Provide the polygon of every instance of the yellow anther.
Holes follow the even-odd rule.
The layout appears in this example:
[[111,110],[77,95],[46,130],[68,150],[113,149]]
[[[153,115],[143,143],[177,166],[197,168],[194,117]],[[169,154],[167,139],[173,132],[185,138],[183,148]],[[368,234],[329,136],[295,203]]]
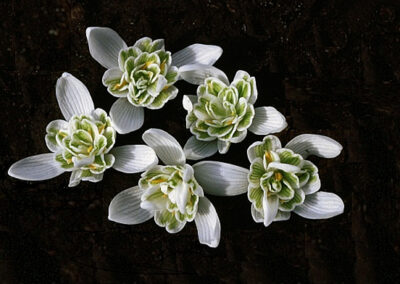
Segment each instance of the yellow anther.
[[164,178],[157,178],[159,179],[155,179],[150,182],[152,184],[158,184],[166,181],[166,179]]
[[88,147],[87,152],[88,153],[89,153],[93,150],[93,146],[92,145]]
[[169,88],[171,86],[167,85],[163,87],[162,91],[163,91]]
[[126,85],[128,84],[128,82],[124,80],[123,81],[122,83],[119,83],[115,85],[114,86],[112,89],[112,90],[116,91],[114,90],[118,90],[120,89]]
[[68,164],[72,163],[72,159],[66,159],[66,160]]
[[167,195],[165,194],[164,193],[162,197],[164,198],[167,198]]
[[97,168],[94,164],[90,164],[88,167],[91,169],[96,169]]
[[57,133],[64,137],[68,135],[67,134],[61,131],[60,131]]
[[230,119],[227,123],[227,125],[232,125],[233,123],[233,118],[231,121]]
[[265,157],[268,163],[272,162],[273,160],[271,153],[269,151],[265,151]]
[[274,173],[276,181],[281,181],[283,177],[281,173],[279,172],[275,172],[275,175]]
[[161,73],[163,73],[165,68],[166,61],[164,60],[160,65],[160,69]]
[[98,129],[99,134],[100,133],[104,130],[105,126],[106,125],[101,125]]
[[153,61],[147,61],[143,66],[141,69],[143,70],[147,68],[149,68],[147,67],[155,62]]

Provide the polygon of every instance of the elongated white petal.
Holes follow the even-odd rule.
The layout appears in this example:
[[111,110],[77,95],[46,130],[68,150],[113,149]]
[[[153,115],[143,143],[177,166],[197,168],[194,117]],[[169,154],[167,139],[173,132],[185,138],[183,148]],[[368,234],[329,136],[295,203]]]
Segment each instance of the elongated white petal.
[[205,79],[209,77],[213,77],[217,78],[229,86],[229,81],[225,73],[219,69],[213,66],[198,64],[191,64],[189,65],[185,65],[179,68],[179,73],[181,78],[186,81],[192,84],[198,85],[203,84]]
[[324,192],[320,191],[310,195],[306,195],[304,203],[296,207],[294,210],[295,213],[305,218],[312,219],[323,219],[330,218],[343,213],[344,209],[344,204],[341,198],[334,193]]
[[198,210],[195,219],[195,223],[198,231],[198,235],[200,243],[205,244],[209,246],[214,248],[219,245],[221,228],[220,221],[217,213],[214,207],[210,201],[205,197],[200,197],[198,205]]
[[182,148],[176,139],[169,134],[165,131],[160,129],[151,128],[144,132],[142,138],[148,146],[149,145],[154,150],[159,158],[167,165],[184,165],[186,161],[185,155]]
[[72,75],[68,73],[64,72],[61,77],[57,80],[56,87],[56,95],[59,106],[62,113],[67,121],[74,115],[89,114],[94,110],[94,105],[92,99],[88,90],[82,82]]
[[217,140],[209,141],[202,141],[198,140],[193,136],[188,139],[183,149],[184,151],[187,159],[193,160],[197,160],[212,156],[213,155],[218,151],[217,142]]
[[268,170],[271,169],[276,169],[284,171],[290,173],[296,173],[300,171],[301,169],[298,167],[293,165],[281,163],[279,162],[272,162],[268,164]]
[[264,226],[266,227],[270,225],[274,220],[278,212],[279,204],[279,198],[275,195],[269,196],[268,198],[267,194],[264,194],[263,199],[264,219]]
[[180,67],[184,65],[192,64],[196,64],[213,65],[219,58],[222,54],[223,51],[221,47],[213,45],[197,44],[193,44],[177,52],[172,55],[172,65],[175,66]]
[[55,153],[47,153],[28,157],[21,160],[15,163],[9,168],[8,173],[11,176],[18,179],[32,181],[37,181],[50,179],[55,177],[63,173],[64,171],[55,160]]
[[141,200],[141,196],[144,192],[137,186],[127,189],[117,194],[112,200],[109,206],[109,212],[108,219],[115,222],[123,224],[131,225],[143,223],[153,217],[153,212],[147,210],[140,207]]
[[126,145],[124,146],[115,147],[111,152],[115,157],[113,168],[121,172],[128,173],[136,173],[145,171],[158,163],[158,159],[153,149],[145,145]]
[[290,149],[306,158],[310,155],[313,155],[325,158],[333,158],[339,155],[343,147],[338,142],[333,139],[326,136],[314,134],[304,134],[297,136],[287,143],[285,147]]
[[88,41],[89,49],[91,56],[99,63],[104,67],[108,69],[115,67],[118,67],[118,59],[120,50],[127,48],[126,44],[120,36],[113,30],[109,28],[105,27],[88,27],[86,30],[86,36]]
[[184,95],[183,98],[183,102],[182,100],[183,107],[186,111],[191,112],[193,110],[193,106],[197,101],[198,97],[194,95]]
[[110,112],[110,116],[112,120],[114,127],[118,133],[123,134],[129,133],[134,131],[142,127],[144,120],[144,111],[142,107],[138,107],[134,106],[125,98],[119,98],[112,106]]
[[205,192],[213,195],[222,196],[232,196],[242,194],[247,192],[248,186],[248,178],[249,170],[241,167],[226,163],[214,161],[203,161],[193,165],[195,177],[198,182],[202,187]]
[[287,123],[285,117],[278,111],[273,107],[259,107],[255,109],[255,115],[252,123],[248,130],[258,135],[266,135],[272,133],[276,133],[281,131],[287,127]]

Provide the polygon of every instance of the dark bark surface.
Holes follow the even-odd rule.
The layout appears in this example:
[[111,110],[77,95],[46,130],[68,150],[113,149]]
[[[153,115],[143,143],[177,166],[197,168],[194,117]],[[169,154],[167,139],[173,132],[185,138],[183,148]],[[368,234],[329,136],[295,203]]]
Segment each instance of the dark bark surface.
[[[38,2],[13,0],[1,2],[0,81],[0,129],[2,136],[0,140],[0,274],[2,283],[129,283],[138,282],[161,283],[233,283],[237,282],[260,283],[396,283],[400,277],[400,190],[399,186],[400,58],[400,10],[397,1],[348,0],[258,1],[122,1],[93,1],[51,0]],[[216,66],[225,71],[230,79],[241,68],[257,78],[259,98],[255,106],[272,105],[286,116],[289,127],[277,135],[285,143],[298,134],[315,133],[329,136],[339,141],[344,147],[342,154],[334,159],[311,159],[319,166],[322,190],[337,193],[345,202],[345,213],[329,220],[309,220],[293,215],[289,221],[274,223],[267,228],[252,221],[247,195],[228,198],[209,197],[216,207],[222,225],[221,243],[216,250],[199,244],[194,223],[189,223],[179,234],[169,234],[151,220],[141,225],[127,226],[107,221],[108,203],[117,193],[136,184],[139,174],[127,175],[111,170],[106,171],[103,181],[97,184],[82,182],[77,188],[67,188],[69,175],[65,174],[51,180],[39,182],[25,182],[8,177],[7,170],[12,163],[27,156],[47,152],[44,137],[47,123],[62,116],[55,97],[55,81],[66,70],[84,82],[90,91],[96,106],[108,111],[114,99],[100,83],[104,70],[89,54],[85,34],[86,26],[108,26],[115,29],[130,46],[142,36],[165,39],[167,50],[174,52],[194,42],[220,45],[225,51]],[[181,104],[182,94],[195,94],[195,86],[179,82],[180,95],[161,110],[145,112],[145,125],[132,134],[117,136],[117,145],[142,144],[141,134],[150,127],[162,128],[175,136],[182,145],[190,135],[184,124],[185,112]],[[247,146],[263,137],[250,134],[242,144],[233,145],[227,155],[217,155],[209,159],[234,163],[249,168],[246,153]]]

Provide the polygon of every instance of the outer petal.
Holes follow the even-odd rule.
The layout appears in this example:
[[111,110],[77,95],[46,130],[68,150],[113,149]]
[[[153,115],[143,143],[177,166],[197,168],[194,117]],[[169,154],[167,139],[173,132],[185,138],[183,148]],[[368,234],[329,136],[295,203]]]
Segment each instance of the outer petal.
[[341,198],[334,193],[324,192],[320,191],[306,196],[304,203],[296,207],[294,210],[295,213],[305,218],[312,219],[323,219],[330,218],[343,213],[344,209],[344,204]]
[[111,152],[115,157],[113,168],[119,171],[126,173],[136,173],[145,171],[158,163],[158,159],[153,149],[145,145],[124,145],[126,146],[115,147]]
[[276,133],[281,131],[287,127],[286,119],[282,114],[273,107],[259,107],[255,109],[255,115],[252,123],[248,130],[258,135],[266,135],[272,133]]
[[159,158],[167,165],[184,165],[186,161],[185,155],[182,148],[176,139],[169,134],[165,131],[160,129],[151,128],[144,132],[142,138],[146,144],[153,148]]
[[55,160],[55,153],[47,153],[28,157],[21,160],[15,163],[9,168],[8,173],[11,176],[18,179],[32,181],[37,181],[50,179],[55,177],[63,173],[64,171]]
[[109,87],[107,89],[110,94],[114,96],[119,98],[122,97],[126,97],[129,91],[128,90],[122,91],[113,91],[111,85],[110,87],[107,83],[115,81],[120,81],[122,76],[123,76],[123,72],[118,67],[114,67],[116,68],[109,69],[105,71],[102,78],[102,82],[105,87]]
[[225,73],[219,69],[215,67],[207,65],[197,64],[191,64],[189,65],[185,65],[179,68],[179,73],[181,78],[186,81],[192,84],[198,85],[203,84],[205,79],[209,77],[213,77],[217,78],[229,86],[229,81]]
[[195,223],[198,231],[198,235],[200,243],[205,244],[209,246],[214,248],[219,245],[221,229],[220,221],[217,213],[214,207],[210,201],[205,197],[200,197],[198,205],[198,210],[195,219]]
[[251,206],[251,214],[253,218],[253,220],[257,223],[263,223],[264,221],[264,219],[262,215],[259,211],[257,211],[253,203]]
[[287,143],[285,147],[290,149],[306,158],[310,155],[314,155],[325,158],[333,158],[339,155],[343,147],[336,141],[326,136],[314,134],[303,134],[298,136],[297,136]]
[[279,198],[275,195],[267,197],[268,196],[264,193],[263,201],[264,217],[264,226],[266,227],[270,225],[273,222],[277,215],[279,206]]
[[105,27],[90,27],[86,29],[86,36],[88,41],[90,53],[94,59],[104,67],[108,69],[115,67],[118,67],[118,59],[120,50],[127,48],[126,44],[120,36],[113,30],[109,28]]
[[193,160],[197,160],[212,156],[213,155],[218,151],[217,142],[217,140],[209,141],[201,141],[195,138],[195,136],[191,136],[185,144],[183,149],[187,159]]
[[125,98],[119,98],[112,106],[110,112],[110,116],[112,119],[113,125],[117,132],[121,134],[125,134],[136,130],[142,127],[144,120],[144,111],[142,107],[138,107],[134,106]]
[[222,54],[223,51],[221,47],[213,45],[197,44],[193,44],[177,52],[172,55],[172,65],[179,67],[189,64],[196,64],[213,65],[218,59]]
[[72,75],[68,73],[64,72],[61,77],[57,80],[56,87],[56,95],[60,109],[62,113],[67,121],[74,115],[89,114],[94,110],[94,105],[92,99],[88,90],[82,82]]
[[242,194],[247,192],[248,186],[248,181],[247,177],[249,173],[249,170],[241,167],[226,163],[214,161],[203,161],[193,165],[195,176],[196,179],[206,193],[219,196],[232,196]]
[[182,101],[183,107],[186,111],[191,112],[193,109],[193,105],[197,102],[198,98],[197,96],[193,95],[184,95]]
[[117,194],[112,200],[109,206],[109,212],[108,219],[118,223],[131,225],[143,223],[153,217],[153,212],[147,210],[140,207],[141,200],[141,196],[144,192],[137,186],[127,189]]

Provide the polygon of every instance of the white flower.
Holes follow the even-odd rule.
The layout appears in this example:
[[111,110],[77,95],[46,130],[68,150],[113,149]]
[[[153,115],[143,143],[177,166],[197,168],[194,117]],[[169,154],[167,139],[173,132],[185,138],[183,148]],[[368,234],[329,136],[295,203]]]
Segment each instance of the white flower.
[[193,165],[196,180],[203,186],[205,192],[213,195],[224,196],[230,196],[242,194],[246,192],[251,203],[251,213],[255,222],[262,222],[267,227],[274,221],[289,220],[291,212],[310,219],[323,219],[333,217],[344,212],[344,204],[340,197],[332,193],[319,191],[321,185],[317,168],[312,162],[305,160],[310,154],[326,158],[334,158],[340,154],[342,147],[338,142],[326,136],[309,134],[304,134],[293,138],[283,149],[279,140],[276,136],[266,136],[262,142],[255,142],[248,149],[247,154],[251,163],[250,170],[229,164],[219,162],[205,161]]
[[69,187],[77,186],[81,180],[87,180],[93,182],[101,181],[105,170],[111,167],[125,173],[134,173],[141,172],[158,163],[158,159],[153,149],[145,145],[129,145],[112,148],[115,144],[116,134],[112,121],[103,109],[94,109],[94,105],[89,92],[84,84],[69,73],[65,73],[57,80],[56,89],[56,95],[60,109],[65,119],[54,120],[47,125],[45,140],[51,153],[41,154],[22,159],[11,166],[8,172],[10,176],[23,180],[35,181],[51,179],[65,172],[71,172]]
[[258,94],[255,78],[250,76],[246,71],[237,71],[235,76],[233,82],[229,84],[227,77],[221,70],[218,75],[206,78],[199,86],[197,90],[197,96],[189,95],[183,97],[183,105],[188,113],[186,117],[186,126],[194,136],[190,137],[184,147],[184,150],[188,159],[196,160],[211,156],[217,152],[224,154],[229,150],[231,143],[240,143],[245,139],[248,130],[258,135],[264,135],[279,132],[286,128],[287,124],[284,116],[273,107],[254,107]]
[[165,51],[163,39],[153,40],[147,37],[141,38],[132,46],[128,47],[124,41],[114,30],[104,27],[89,27],[86,31],[90,55],[104,67],[108,69],[103,75],[103,83],[107,88],[110,94],[118,98],[110,110],[110,115],[117,130],[121,133],[127,133],[137,130],[142,126],[144,118],[143,108],[156,109],[162,108],[167,101],[173,99],[177,96],[178,90],[173,84],[180,78],[192,83],[211,74],[217,73],[218,69],[212,66],[222,54],[222,49],[218,46],[198,44],[193,44],[171,55],[170,51]]
[[196,170],[186,163],[186,158],[182,148],[175,138],[163,130],[157,129],[149,129],[143,135],[143,139],[147,145],[154,149],[160,159],[165,165],[155,165],[142,174],[139,185],[122,191],[114,197],[109,206],[109,220],[124,224],[138,224],[146,221],[153,217],[157,225],[164,227],[170,233],[176,233],[182,230],[186,223],[194,220],[197,227],[200,243],[213,247],[217,247],[219,243],[221,227],[217,213],[213,205],[203,194],[203,184],[196,181]]

